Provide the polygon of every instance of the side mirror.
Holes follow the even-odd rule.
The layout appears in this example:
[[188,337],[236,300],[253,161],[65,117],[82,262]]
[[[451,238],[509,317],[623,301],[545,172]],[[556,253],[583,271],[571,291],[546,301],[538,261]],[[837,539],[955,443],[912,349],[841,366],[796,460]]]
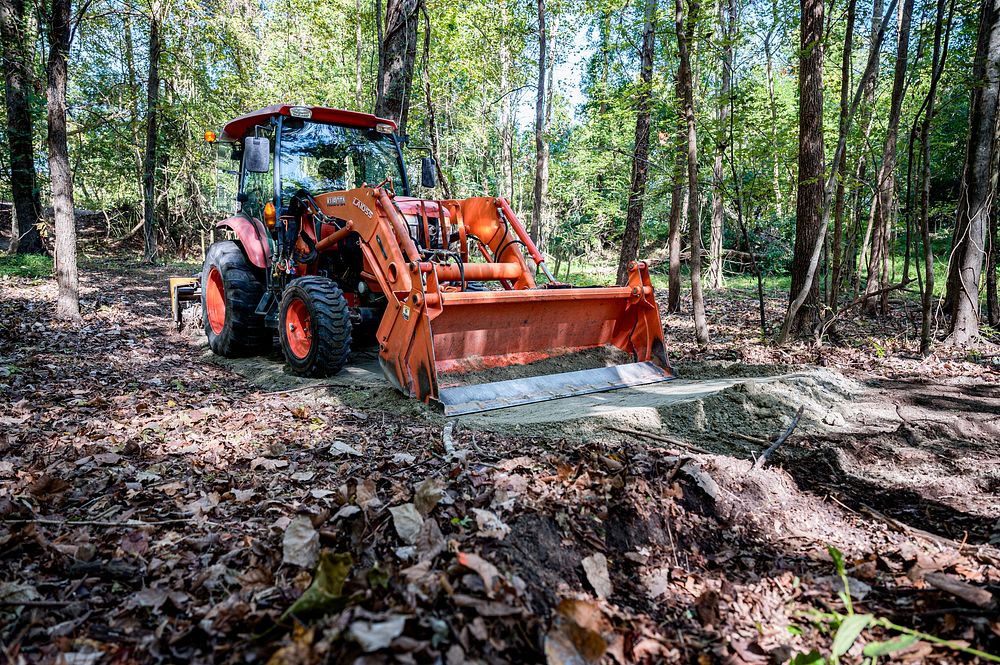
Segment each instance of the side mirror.
[[421,185],[426,188],[433,188],[437,185],[436,172],[436,167],[435,160],[430,157],[423,157],[421,160]]
[[259,173],[267,173],[270,169],[270,156],[268,139],[264,137],[246,137],[244,144],[244,164],[246,172]]

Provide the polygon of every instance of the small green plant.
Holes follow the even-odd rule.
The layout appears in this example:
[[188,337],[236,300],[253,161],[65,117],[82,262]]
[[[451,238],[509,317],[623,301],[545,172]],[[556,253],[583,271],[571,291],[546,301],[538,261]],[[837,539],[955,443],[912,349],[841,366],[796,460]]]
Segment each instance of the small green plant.
[[7,276],[37,278],[45,278],[53,275],[53,262],[51,256],[32,254],[0,254],[0,276]]
[[870,342],[875,352],[876,357],[880,358],[884,358],[887,356],[887,352],[886,348],[875,339],[869,339]]
[[1000,657],[954,643],[930,634],[908,628],[872,614],[855,614],[850,593],[849,581],[842,553],[831,545],[828,550],[834,562],[837,573],[843,585],[843,590],[838,593],[847,613],[810,611],[804,615],[833,631],[833,638],[828,659],[815,649],[807,653],[794,655],[789,665],[839,665],[841,657],[845,655],[862,636],[865,630],[878,627],[900,634],[895,638],[884,641],[872,641],[865,644],[862,650],[866,665],[876,665],[881,657],[890,656],[906,649],[920,641],[924,641],[980,658],[989,662],[1000,663]]

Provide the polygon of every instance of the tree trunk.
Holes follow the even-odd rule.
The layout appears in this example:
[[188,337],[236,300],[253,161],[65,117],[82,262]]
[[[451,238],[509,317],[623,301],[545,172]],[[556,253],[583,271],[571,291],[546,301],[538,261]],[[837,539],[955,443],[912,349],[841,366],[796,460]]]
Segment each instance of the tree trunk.
[[[847,160],[842,158],[838,172],[838,180],[835,199],[833,240],[832,245],[833,258],[832,263],[832,271],[827,302],[833,310],[837,311],[843,256],[843,223],[846,194]],[[851,68],[857,0],[849,0],[848,5],[841,73],[840,124],[845,124],[849,112],[851,77]]]
[[[686,151],[684,145],[686,138],[686,130],[683,117],[678,115],[677,147],[676,145],[669,222],[669,272],[667,313],[675,313],[680,311],[680,295],[681,291],[680,264],[682,217],[687,204],[684,199],[685,185]],[[677,95],[679,101],[683,97],[678,74]]]
[[418,13],[422,0],[388,0],[386,7],[385,32],[382,41],[382,66],[379,72],[380,92],[376,102],[375,115],[397,122],[399,134],[405,136],[416,54]]
[[540,243],[541,227],[542,216],[544,212],[544,202],[548,177],[548,158],[545,121],[546,54],[547,44],[545,22],[545,5],[544,0],[537,0],[538,26],[538,40],[539,52],[535,120],[535,139],[536,159],[534,183],[531,228],[530,236],[536,244]]
[[972,80],[980,83],[973,90],[966,157],[960,187],[956,226],[964,228],[953,249],[953,259],[957,276],[951,311],[952,319],[949,342],[957,346],[967,346],[975,341],[979,334],[979,288],[995,182],[993,175],[994,149],[1000,90],[1000,0],[987,0],[982,7]]
[[514,174],[513,163],[510,158],[513,148],[513,130],[511,126],[512,110],[512,92],[508,90],[510,83],[511,59],[511,51],[508,33],[509,27],[509,20],[507,7],[505,3],[500,3],[500,9],[503,34],[500,39],[499,49],[500,71],[500,91],[503,96],[500,101],[499,132],[501,141],[500,152],[501,175],[498,195],[507,197],[513,207],[514,185]]
[[[898,130],[905,87],[909,39],[913,0],[904,0],[900,5],[898,27],[897,50],[890,110],[883,152],[883,159],[876,184],[875,218],[865,293],[864,309],[873,314],[877,304],[884,315],[887,309],[888,266],[890,249],[891,221],[895,190],[895,176]],[[878,303],[872,298],[873,294],[882,294]]]
[[79,282],[77,268],[76,235],[73,194],[73,181],[68,152],[66,121],[66,94],[68,74],[68,57],[71,35],[71,0],[52,0],[49,21],[49,38],[50,44],[47,66],[48,138],[49,162],[55,233],[55,267],[58,289],[56,316],[67,320],[80,320],[79,303]]
[[13,204],[10,251],[20,253],[41,253],[45,251],[38,228],[41,217],[41,207],[34,160],[33,133],[30,97],[31,93],[32,69],[27,41],[24,0],[0,0],[0,37],[4,75],[8,143],[10,158],[10,179]]
[[424,19],[423,79],[427,112],[428,130],[431,140],[431,146],[432,156],[435,162],[436,173],[446,198],[451,200],[452,196],[451,186],[442,169],[440,153],[438,132],[433,101],[431,93],[429,66],[429,53],[431,37],[431,28],[429,16],[424,5],[421,9]]
[[691,250],[690,272],[691,276],[692,304],[696,341],[702,350],[708,346],[709,338],[701,282],[701,224],[699,207],[697,135],[693,96],[693,84],[690,60],[690,48],[697,26],[699,7],[698,0],[690,0],[685,24],[684,0],[676,0],[676,10],[675,21],[679,52],[678,88],[682,96],[681,102],[686,123],[688,180],[688,219]]
[[148,52],[149,64],[147,81],[146,110],[146,143],[143,165],[144,236],[145,240],[144,260],[149,263],[156,263],[158,254],[157,245],[158,226],[156,216],[156,198],[155,185],[157,158],[159,87],[159,63],[161,47],[159,32],[159,21],[157,3],[153,2],[150,7],[150,19]]
[[766,66],[766,75],[771,125],[770,129],[773,153],[772,168],[773,186],[775,198],[775,212],[780,219],[783,215],[782,195],[780,183],[780,169],[778,155],[778,127],[777,106],[774,87],[773,60],[774,51],[771,41],[775,32],[779,28],[778,7],[777,0],[772,0],[772,25],[765,39],[764,43]]
[[792,321],[791,330],[798,333],[808,332],[816,320],[819,304],[819,292],[817,274],[813,274],[807,285],[812,252],[819,236],[824,203],[824,152],[822,118],[823,96],[822,70],[823,66],[822,46],[824,5],[823,0],[801,0],[800,69],[798,188],[796,215],[796,234],[792,270],[790,301],[802,290],[808,286],[807,296]]
[[363,17],[361,0],[355,0],[355,99],[356,109],[360,111],[363,107],[362,63],[363,57]]
[[719,1],[719,28],[723,43],[721,83],[717,115],[719,127],[716,143],[716,150],[713,168],[712,195],[712,215],[710,229],[710,258],[707,276],[708,287],[712,289],[724,288],[723,253],[724,229],[725,219],[723,193],[724,178],[723,161],[727,146],[726,142],[728,134],[725,130],[730,110],[731,83],[733,56],[733,40],[735,33],[735,0],[728,0],[728,7],[726,2]]
[[[801,286],[790,301],[781,329],[776,339],[777,344],[785,343],[800,318],[800,310],[812,294],[818,294],[818,286],[816,282],[817,271],[830,218],[831,208],[829,204],[832,200],[836,182],[836,174],[846,151],[847,138],[850,132],[853,117],[861,100],[863,89],[870,84],[877,68],[879,50],[885,34],[887,22],[883,20],[875,39],[861,80],[855,93],[846,120],[838,127],[838,138],[829,176],[821,190],[820,225],[815,234],[815,241],[805,265],[806,270],[801,280]],[[803,0],[803,5],[809,4],[815,0]],[[802,57],[810,55],[808,51],[802,50]],[[890,0],[890,4],[893,8],[897,0]],[[803,176],[800,169],[800,181]]]
[[632,163],[631,182],[627,206],[627,214],[617,273],[617,284],[622,285],[628,284],[628,266],[637,259],[649,164],[649,148],[651,101],[656,19],[657,0],[645,0],[645,9],[640,76],[637,104],[634,153]]

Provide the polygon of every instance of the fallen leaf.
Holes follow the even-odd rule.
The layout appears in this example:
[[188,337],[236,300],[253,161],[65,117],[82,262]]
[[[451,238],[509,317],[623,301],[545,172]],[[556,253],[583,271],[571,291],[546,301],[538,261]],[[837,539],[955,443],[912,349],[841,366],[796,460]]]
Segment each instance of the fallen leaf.
[[606,653],[609,644],[603,634],[611,632],[610,626],[596,604],[582,600],[565,599],[560,602],[551,626],[544,639],[544,650],[548,665],[597,665]]
[[491,511],[475,508],[471,509],[475,516],[479,533],[482,537],[493,538],[502,540],[510,533],[510,527],[501,520],[496,514]]
[[293,518],[284,531],[283,542],[283,562],[288,563],[306,568],[310,568],[316,563],[319,552],[319,534],[314,528],[311,521],[308,517],[300,515]]
[[416,488],[413,503],[420,514],[427,517],[444,495],[444,483],[438,479],[434,478],[427,478]]
[[499,575],[499,571],[493,564],[479,556],[471,553],[457,552],[457,559],[460,564],[479,574],[482,579],[488,595],[492,597],[495,583]]
[[588,580],[599,598],[608,598],[612,593],[612,586],[609,574],[607,560],[604,554],[600,553],[596,553],[583,559],[582,564]]
[[444,537],[436,521],[433,519],[428,518],[424,522],[417,537],[415,544],[418,561],[431,560],[439,554],[444,551],[446,546]]
[[342,441],[336,440],[329,445],[328,452],[333,456],[338,456],[347,455],[360,457],[363,454],[355,448]]
[[384,621],[379,622],[357,621],[351,623],[349,630],[350,637],[356,641],[365,652],[371,652],[388,647],[395,638],[402,634],[407,617],[400,615],[395,615]]
[[136,556],[140,556],[146,553],[149,548],[148,538],[145,532],[141,530],[136,530],[130,532],[123,537],[120,546],[123,552]]
[[273,471],[277,469],[287,467],[290,463],[286,460],[282,460],[263,457],[259,457],[252,460],[250,464],[250,469],[255,470],[259,468],[269,471]]
[[409,545],[414,545],[423,525],[423,517],[412,502],[389,508],[392,517],[395,529],[401,540]]
[[311,584],[288,610],[281,617],[282,622],[293,615],[301,619],[319,615],[339,609],[347,602],[342,596],[344,583],[353,564],[350,554],[323,551],[320,556],[318,565]]

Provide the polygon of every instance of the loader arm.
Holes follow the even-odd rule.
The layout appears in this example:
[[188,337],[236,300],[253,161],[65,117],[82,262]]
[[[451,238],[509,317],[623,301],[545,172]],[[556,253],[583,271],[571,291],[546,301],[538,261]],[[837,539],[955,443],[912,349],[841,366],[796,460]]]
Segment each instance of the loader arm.
[[[462,413],[665,380],[672,377],[665,353],[663,332],[647,268],[642,262],[630,265],[628,286],[603,288],[538,288],[523,252],[541,263],[541,255],[504,199],[487,197],[429,202],[446,229],[439,247],[417,247],[394,197],[383,188],[363,188],[315,196],[324,214],[339,220],[340,227],[321,234],[318,246],[352,232],[358,234],[367,276],[375,280],[389,301],[377,332],[380,363],[388,380],[402,392],[426,402],[440,402],[448,413]],[[630,354],[634,362],[622,366],[522,380],[457,388],[441,386],[441,374],[459,375],[491,368],[524,364],[609,345]],[[470,291],[463,288],[468,281],[497,281],[505,287],[499,291]],[[448,238],[459,237],[458,257],[449,249]],[[426,225],[425,204],[418,220]],[[472,261],[477,252],[484,261]]]

